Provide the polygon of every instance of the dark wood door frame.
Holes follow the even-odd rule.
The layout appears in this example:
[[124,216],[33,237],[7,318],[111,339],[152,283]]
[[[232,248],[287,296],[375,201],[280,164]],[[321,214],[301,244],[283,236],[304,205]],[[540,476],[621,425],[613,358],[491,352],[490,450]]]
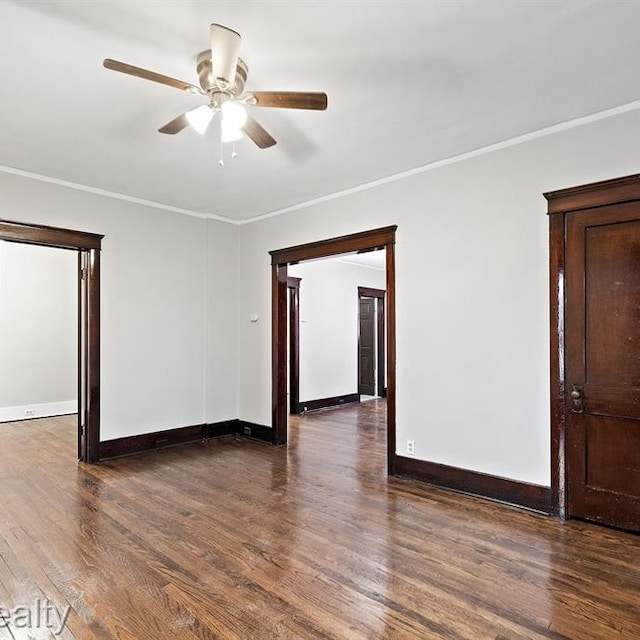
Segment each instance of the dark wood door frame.
[[299,414],[299,362],[300,340],[300,324],[299,301],[300,286],[301,278],[288,276],[287,280],[287,284],[289,296],[289,413],[294,414]]
[[394,464],[396,444],[395,369],[395,235],[396,225],[278,250],[270,251],[272,268],[272,437],[274,445],[284,445],[287,441],[287,408],[286,397],[287,375],[287,293],[288,283],[287,266],[301,261],[326,257],[347,253],[384,249],[386,254],[387,314],[387,456],[389,473],[394,473]]
[[550,405],[551,439],[551,490],[552,510],[563,519],[567,517],[566,416],[565,385],[565,324],[566,302],[565,280],[566,216],[573,211],[640,200],[640,174],[544,193],[548,202],[549,232],[550,314]]
[[[377,304],[376,314],[377,322],[377,395],[381,397],[386,397],[385,384],[385,360],[384,356],[385,316],[385,305],[386,291],[378,289],[365,287],[358,287],[358,298],[367,297],[377,298]],[[361,359],[358,356],[358,368]],[[358,381],[360,378],[360,373],[358,369]]]
[[[77,251],[79,255],[78,282],[78,293],[84,291],[85,295],[78,295],[78,317],[86,320],[79,322],[78,349],[79,353],[78,386],[79,397],[78,426],[78,456],[81,461],[94,463],[100,460],[100,256],[102,235],[46,226],[0,220],[0,240]],[[85,357],[80,356],[80,347],[82,343],[86,344]],[[84,407],[80,406],[83,395],[85,396]]]

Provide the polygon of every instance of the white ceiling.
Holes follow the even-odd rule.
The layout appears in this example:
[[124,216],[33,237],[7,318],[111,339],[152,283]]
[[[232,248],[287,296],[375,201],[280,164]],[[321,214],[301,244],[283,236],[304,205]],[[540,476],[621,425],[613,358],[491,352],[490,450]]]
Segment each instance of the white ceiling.
[[[328,1],[50,1],[0,0],[0,122],[0,165],[196,212],[243,220],[283,209],[559,123],[639,100],[640,82],[636,67],[640,54],[640,2],[608,0]],[[204,101],[202,97],[103,69],[102,59],[110,57],[197,84],[194,57],[208,46],[210,22],[226,24],[243,34],[241,54],[249,66],[249,89],[325,91],[330,99],[327,112],[255,109],[251,113],[279,141],[276,147],[261,151],[246,139],[237,144],[238,157],[219,168],[215,126],[203,137],[189,129],[176,136],[159,135],[158,128],[182,112]]]
[[330,259],[339,262],[348,263],[360,266],[382,270],[386,270],[386,252],[383,250],[376,250],[363,253],[343,254],[339,256],[331,258]]

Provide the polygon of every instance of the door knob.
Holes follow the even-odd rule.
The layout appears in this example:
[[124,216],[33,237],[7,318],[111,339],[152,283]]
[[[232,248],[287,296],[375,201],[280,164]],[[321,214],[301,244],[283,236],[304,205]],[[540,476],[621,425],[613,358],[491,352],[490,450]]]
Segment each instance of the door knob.
[[574,383],[571,388],[570,396],[572,400],[573,407],[573,411],[581,414],[584,410],[583,401],[583,391],[582,387]]

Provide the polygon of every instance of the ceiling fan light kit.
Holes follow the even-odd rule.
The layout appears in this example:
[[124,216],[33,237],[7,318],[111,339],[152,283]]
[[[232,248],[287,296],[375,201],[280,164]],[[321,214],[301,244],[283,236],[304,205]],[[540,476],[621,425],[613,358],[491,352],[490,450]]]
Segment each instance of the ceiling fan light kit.
[[185,113],[185,115],[189,125],[196,131],[201,134],[205,133],[212,119],[214,114],[211,108],[207,105],[202,105]]
[[248,75],[248,66],[239,56],[241,37],[236,31],[214,22],[210,28],[211,47],[197,56],[196,69],[200,86],[108,58],[102,63],[105,68],[173,87],[187,92],[206,96],[209,100],[208,104],[202,105],[180,115],[159,129],[160,133],[174,135],[189,126],[203,135],[215,115],[220,113],[220,137],[221,155],[219,164],[223,166],[222,153],[222,143],[239,141],[244,135],[262,149],[274,146],[277,142],[257,121],[248,114],[244,106],[293,109],[324,110],[328,107],[326,93],[312,92],[245,92],[245,85]]

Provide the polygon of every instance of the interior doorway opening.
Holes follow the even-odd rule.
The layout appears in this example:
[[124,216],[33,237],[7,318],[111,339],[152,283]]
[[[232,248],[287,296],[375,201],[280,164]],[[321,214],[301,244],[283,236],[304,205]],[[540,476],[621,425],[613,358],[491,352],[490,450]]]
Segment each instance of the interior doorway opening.
[[74,251],[0,241],[0,423],[21,422],[56,416],[77,414],[77,311],[76,256]]
[[386,397],[385,344],[385,298],[386,290],[363,287],[358,287],[358,309],[359,313],[358,332],[358,392],[361,396]]
[[[293,415],[355,403],[377,397],[384,397],[386,385],[384,360],[386,263],[384,250],[374,250],[363,253],[350,253],[313,260],[302,261],[289,267],[287,279],[288,299],[288,368],[289,413]],[[365,319],[362,312],[362,304],[372,309]]]
[[78,460],[88,462],[98,462],[100,457],[100,269],[100,255],[102,235],[40,225],[0,220],[0,240],[11,242],[77,251],[78,256],[77,269],[78,297],[78,371],[77,378],[78,394]]
[[380,249],[384,250],[386,265],[386,356],[384,356],[387,381],[387,464],[389,473],[393,473],[393,462],[395,455],[395,256],[395,236],[396,226],[392,226],[269,252],[272,257],[272,424],[274,444],[283,445],[287,443],[287,424],[290,405],[287,401],[287,393],[290,383],[288,346],[291,336],[289,329],[289,314],[292,308],[288,301],[290,293],[288,267],[303,261],[312,260],[349,253],[364,253]]

